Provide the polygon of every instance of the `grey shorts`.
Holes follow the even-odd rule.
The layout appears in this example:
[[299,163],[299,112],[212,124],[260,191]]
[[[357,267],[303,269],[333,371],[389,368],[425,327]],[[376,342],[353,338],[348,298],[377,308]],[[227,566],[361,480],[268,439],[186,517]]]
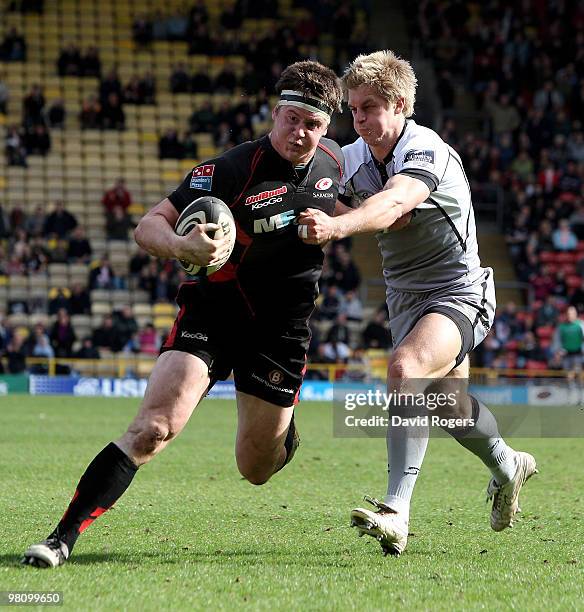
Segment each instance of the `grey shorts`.
[[389,320],[394,349],[400,344],[422,316],[433,312],[442,314],[450,318],[457,326],[461,334],[462,348],[455,365],[460,365],[468,353],[482,342],[488,333],[494,321],[496,302],[492,268],[484,268],[482,274],[474,283],[456,282],[447,287],[426,292],[413,292],[397,291],[391,288],[387,288],[387,304],[389,312]]

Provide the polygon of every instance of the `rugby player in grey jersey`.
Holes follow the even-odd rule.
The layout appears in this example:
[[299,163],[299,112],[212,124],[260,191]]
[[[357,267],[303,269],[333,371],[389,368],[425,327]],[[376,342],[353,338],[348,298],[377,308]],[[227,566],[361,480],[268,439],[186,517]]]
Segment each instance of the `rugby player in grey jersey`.
[[[359,139],[344,148],[345,174],[339,200],[360,207],[334,218],[311,208],[299,217],[300,234],[307,243],[318,244],[359,233],[376,232],[382,256],[394,350],[388,364],[388,390],[403,393],[419,393],[430,385],[446,390],[466,385],[469,374],[468,353],[484,339],[492,324],[495,311],[493,271],[480,265],[470,188],[459,155],[433,131],[410,120],[413,113],[417,80],[411,65],[388,50],[357,57],[346,70],[342,82]],[[462,401],[442,413],[444,417],[465,419],[466,427],[446,430],[463,446],[480,458],[492,474],[487,493],[492,498],[491,527],[497,532],[511,526],[518,507],[519,491],[527,479],[537,471],[533,456],[511,449],[500,436],[494,416],[478,399],[464,393]],[[377,509],[355,508],[350,519],[358,531],[377,538],[386,554],[400,555],[407,543],[411,496],[427,447],[429,430],[423,425],[388,427],[389,484],[383,501],[367,498]]]

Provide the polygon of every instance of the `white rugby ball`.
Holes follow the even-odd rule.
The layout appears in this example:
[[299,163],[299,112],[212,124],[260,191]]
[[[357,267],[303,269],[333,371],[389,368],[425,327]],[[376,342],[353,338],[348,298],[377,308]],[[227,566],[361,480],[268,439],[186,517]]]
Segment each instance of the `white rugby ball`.
[[220,229],[214,232],[207,234],[212,238],[224,236],[228,237],[230,246],[228,254],[217,264],[205,267],[188,262],[179,260],[180,264],[189,275],[209,276],[217,271],[226,263],[234,248],[236,236],[236,228],[234,218],[228,206],[220,199],[210,196],[203,196],[190,203],[181,213],[175,225],[176,234],[183,236],[189,233],[197,224],[213,223],[219,225]]

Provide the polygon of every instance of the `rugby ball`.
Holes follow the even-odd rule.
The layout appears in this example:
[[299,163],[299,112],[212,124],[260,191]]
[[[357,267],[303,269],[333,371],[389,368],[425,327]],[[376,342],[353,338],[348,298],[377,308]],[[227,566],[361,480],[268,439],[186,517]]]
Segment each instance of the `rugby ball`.
[[211,238],[228,236],[230,246],[228,254],[217,264],[206,267],[184,261],[178,261],[183,268],[189,275],[208,276],[216,272],[226,263],[234,248],[236,236],[236,228],[234,218],[228,206],[220,199],[210,196],[203,196],[190,203],[181,213],[175,225],[175,231],[177,235],[183,236],[189,233],[197,224],[213,223],[219,225],[220,229],[208,234]]

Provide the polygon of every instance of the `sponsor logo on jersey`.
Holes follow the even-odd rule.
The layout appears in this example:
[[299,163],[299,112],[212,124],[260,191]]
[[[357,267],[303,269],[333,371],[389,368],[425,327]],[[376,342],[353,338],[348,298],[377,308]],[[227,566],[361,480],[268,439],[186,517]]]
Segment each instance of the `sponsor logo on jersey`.
[[253,203],[251,209],[254,210],[267,206],[279,203],[283,201],[283,197],[273,197],[268,200],[260,202]]
[[404,164],[410,162],[414,162],[434,165],[435,161],[435,154],[433,150],[410,150],[405,153],[404,160]]
[[254,220],[254,233],[265,233],[277,230],[287,226],[294,222],[296,215],[294,211],[288,211],[283,213],[282,213],[265,218]]
[[334,198],[334,194],[331,192],[316,192],[318,193],[313,193],[313,198]]
[[207,342],[208,340],[208,336],[202,333],[198,332],[191,333],[186,331],[182,331],[181,336],[181,338],[191,339],[195,340],[199,340]]
[[330,178],[326,177],[318,180],[315,185],[315,188],[320,191],[324,191],[329,189],[332,185],[334,181]]
[[245,205],[249,205],[252,204],[287,193],[287,187],[288,186],[284,185],[276,189],[264,191],[259,193],[259,194],[248,196],[245,201]]
[[193,170],[190,182],[190,188],[208,191],[212,190],[212,179],[215,167],[215,164],[207,164],[198,167]]

